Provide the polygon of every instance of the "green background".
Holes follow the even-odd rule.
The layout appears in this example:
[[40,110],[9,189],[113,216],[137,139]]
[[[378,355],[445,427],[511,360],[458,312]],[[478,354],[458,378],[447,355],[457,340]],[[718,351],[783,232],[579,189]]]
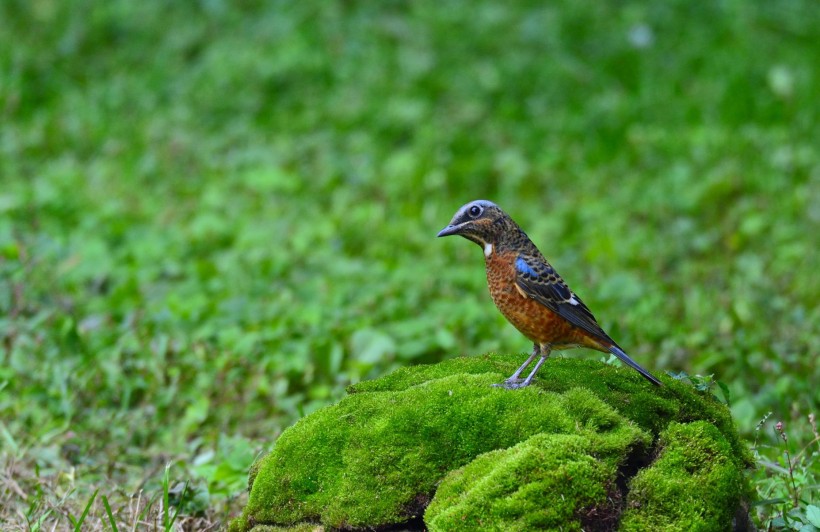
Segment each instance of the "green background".
[[[354,1],[170,2],[9,0],[0,5],[0,450],[27,499],[7,494],[5,504],[36,521],[51,507],[77,514],[98,486],[118,509],[138,487],[158,494],[162,467],[170,460],[172,480],[190,480],[182,515],[217,521],[234,512],[250,460],[296,418],[340,398],[346,385],[404,366],[491,351],[524,353],[531,346],[495,310],[486,291],[481,252],[467,240],[434,238],[459,206],[472,199],[491,199],[513,216],[624,349],[649,370],[711,375],[728,385],[737,426],[752,441],[773,440],[770,423],[783,419],[795,442],[813,438],[806,416],[818,409],[820,322],[820,141],[819,126],[820,5],[813,1],[629,2]],[[561,355],[601,358],[597,352],[577,351]],[[755,425],[770,411],[774,413],[762,433]],[[771,475],[757,472],[764,489]],[[97,500],[91,516],[104,516]],[[20,515],[0,512],[11,523]]]

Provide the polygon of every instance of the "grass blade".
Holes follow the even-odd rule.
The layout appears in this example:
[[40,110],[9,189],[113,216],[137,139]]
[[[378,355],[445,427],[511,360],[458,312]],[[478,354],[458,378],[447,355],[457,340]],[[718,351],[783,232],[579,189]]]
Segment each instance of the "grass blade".
[[168,505],[169,507],[169,474],[171,462],[166,463],[162,484],[163,488],[163,503],[162,514],[164,530],[167,532],[170,530]]
[[95,490],[85,507],[85,508],[79,519],[76,523],[74,529],[75,532],[81,532],[81,528],[83,523],[86,518],[93,503],[94,502],[99,491],[99,489]]
[[775,504],[779,504],[789,501],[785,498],[771,498],[773,499],[768,499],[755,501],[751,503],[751,506],[762,506]]
[[[166,532],[168,532],[175,522],[177,518],[181,508],[181,504],[175,508],[174,514],[169,523],[169,528],[166,528]],[[180,496],[180,501],[183,500],[188,487],[188,482],[186,481]]]
[[102,501],[111,526],[112,532],[119,532],[117,527],[116,522],[113,516],[112,511],[107,498],[104,494],[102,497]]
[[766,460],[759,460],[759,464],[760,464],[767,469],[774,471],[781,474],[789,474],[789,470],[773,462]]

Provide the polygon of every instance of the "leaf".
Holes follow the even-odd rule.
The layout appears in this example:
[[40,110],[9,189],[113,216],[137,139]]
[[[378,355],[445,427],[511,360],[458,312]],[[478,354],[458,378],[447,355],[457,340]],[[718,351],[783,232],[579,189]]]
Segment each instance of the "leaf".
[[753,502],[751,506],[763,506],[776,504],[780,504],[788,501],[788,498],[776,498],[760,500]]
[[396,346],[392,338],[386,334],[377,330],[368,328],[356,331],[351,338],[351,349],[353,358],[365,363],[374,364],[378,363],[384,359],[395,354]]
[[341,371],[344,358],[344,349],[340,342],[334,342],[329,350],[328,359],[328,369],[331,374],[336,375]]
[[694,385],[695,389],[701,392],[705,392],[709,390],[711,386],[708,382],[703,381],[696,384]]
[[442,328],[438,328],[435,333],[437,343],[443,350],[447,351],[451,350],[456,347],[457,343],[456,337],[449,330]]
[[716,381],[721,391],[724,401],[727,406],[731,406],[730,397],[730,392],[728,387],[725,383],[721,381]]
[[806,516],[809,522],[816,527],[820,528],[820,507],[813,505],[809,505],[806,509]]
[[758,463],[768,469],[775,471],[781,474],[788,475],[788,469],[785,468],[773,462],[766,460],[760,460]]

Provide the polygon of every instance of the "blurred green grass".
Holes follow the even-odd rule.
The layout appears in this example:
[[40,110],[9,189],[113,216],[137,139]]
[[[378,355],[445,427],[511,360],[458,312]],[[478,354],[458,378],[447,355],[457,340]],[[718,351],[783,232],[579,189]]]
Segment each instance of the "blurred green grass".
[[[0,417],[9,448],[44,450],[66,435],[97,466],[113,456],[134,466],[219,448],[220,434],[268,441],[296,418],[339,397],[345,385],[405,365],[488,351],[526,351],[527,343],[494,309],[486,292],[480,252],[465,242],[434,239],[458,206],[476,197],[495,200],[518,221],[624,348],[648,368],[711,375],[728,384],[739,429],[750,435],[766,412],[793,422],[818,409],[820,172],[818,3],[809,1],[695,3],[495,2],[164,2],[12,0],[0,4],[0,333]],[[136,483],[129,472],[121,477],[123,487]],[[56,457],[37,459],[60,470]]]

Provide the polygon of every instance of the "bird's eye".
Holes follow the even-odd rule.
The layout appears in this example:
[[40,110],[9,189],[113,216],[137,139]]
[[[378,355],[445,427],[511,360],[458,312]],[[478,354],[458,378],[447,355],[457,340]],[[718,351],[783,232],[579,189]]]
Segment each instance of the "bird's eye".
[[475,217],[479,216],[481,214],[482,210],[481,206],[473,205],[469,210],[469,212],[470,216]]

